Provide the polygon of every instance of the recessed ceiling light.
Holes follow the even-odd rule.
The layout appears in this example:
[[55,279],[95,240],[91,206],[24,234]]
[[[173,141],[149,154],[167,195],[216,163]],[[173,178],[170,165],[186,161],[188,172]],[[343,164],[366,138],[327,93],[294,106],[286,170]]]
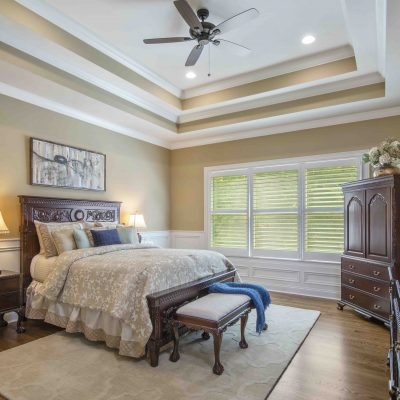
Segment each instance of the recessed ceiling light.
[[197,78],[195,77],[197,76],[195,72],[191,71],[190,71],[186,73],[186,78],[191,79]]
[[307,35],[303,37],[302,42],[302,43],[308,45],[306,44],[310,44],[312,43],[316,40],[314,36],[311,35]]

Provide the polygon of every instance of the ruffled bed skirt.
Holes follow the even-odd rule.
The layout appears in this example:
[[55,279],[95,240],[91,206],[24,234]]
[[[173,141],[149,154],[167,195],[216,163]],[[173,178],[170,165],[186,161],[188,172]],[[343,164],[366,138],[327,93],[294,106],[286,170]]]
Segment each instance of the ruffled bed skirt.
[[49,301],[36,291],[42,284],[34,280],[27,289],[26,314],[26,318],[43,320],[50,324],[65,328],[66,332],[73,333],[83,333],[88,340],[105,342],[108,347],[118,349],[120,355],[128,356],[138,358],[144,356],[145,352],[141,345],[133,341],[133,329],[123,321],[114,317],[107,313],[97,310],[79,307],[64,303]]

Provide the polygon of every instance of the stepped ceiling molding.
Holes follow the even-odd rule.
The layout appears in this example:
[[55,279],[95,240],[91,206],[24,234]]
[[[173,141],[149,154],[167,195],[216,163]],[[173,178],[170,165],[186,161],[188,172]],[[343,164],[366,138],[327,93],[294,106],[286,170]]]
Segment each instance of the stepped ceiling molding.
[[[216,24],[245,9],[256,7],[260,12],[259,17],[242,29],[226,33],[226,38],[245,45],[253,50],[248,57],[238,57],[222,47],[211,49],[211,77],[208,77],[208,58],[203,56],[192,70],[198,75],[192,81],[184,77],[189,68],[183,65],[193,43],[176,43],[165,45],[145,45],[142,40],[147,37],[188,35],[187,27],[170,0],[1,0],[0,5],[0,94],[171,149],[200,145],[396,115],[400,115],[400,0],[240,0],[188,0],[193,9],[205,7],[210,10],[209,20]],[[317,39],[312,45],[302,45],[301,40],[305,34],[313,34]]]

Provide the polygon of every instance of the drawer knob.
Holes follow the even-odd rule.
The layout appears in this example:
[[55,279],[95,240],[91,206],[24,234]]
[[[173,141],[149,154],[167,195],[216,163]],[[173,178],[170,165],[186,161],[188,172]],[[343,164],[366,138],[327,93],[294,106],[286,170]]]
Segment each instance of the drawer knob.
[[382,273],[379,271],[375,271],[374,269],[373,274],[374,276],[378,276]]
[[356,297],[355,296],[350,294],[349,296],[350,300],[352,300]]
[[377,310],[381,309],[381,306],[379,305],[374,304],[374,309]]
[[374,292],[378,292],[382,289],[380,287],[374,286],[373,288]]
[[349,268],[350,270],[354,270],[354,265],[351,265],[350,263]]
[[351,284],[354,284],[355,282],[355,280],[350,278],[349,278],[348,282]]

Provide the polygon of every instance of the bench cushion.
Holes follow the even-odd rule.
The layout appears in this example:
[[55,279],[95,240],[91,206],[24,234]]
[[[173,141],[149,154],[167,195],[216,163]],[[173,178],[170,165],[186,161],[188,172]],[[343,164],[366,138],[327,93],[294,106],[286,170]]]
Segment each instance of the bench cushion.
[[211,293],[185,305],[178,309],[176,313],[179,316],[187,316],[200,318],[212,321],[218,321],[242,305],[250,302],[252,300],[247,295],[233,294]]

